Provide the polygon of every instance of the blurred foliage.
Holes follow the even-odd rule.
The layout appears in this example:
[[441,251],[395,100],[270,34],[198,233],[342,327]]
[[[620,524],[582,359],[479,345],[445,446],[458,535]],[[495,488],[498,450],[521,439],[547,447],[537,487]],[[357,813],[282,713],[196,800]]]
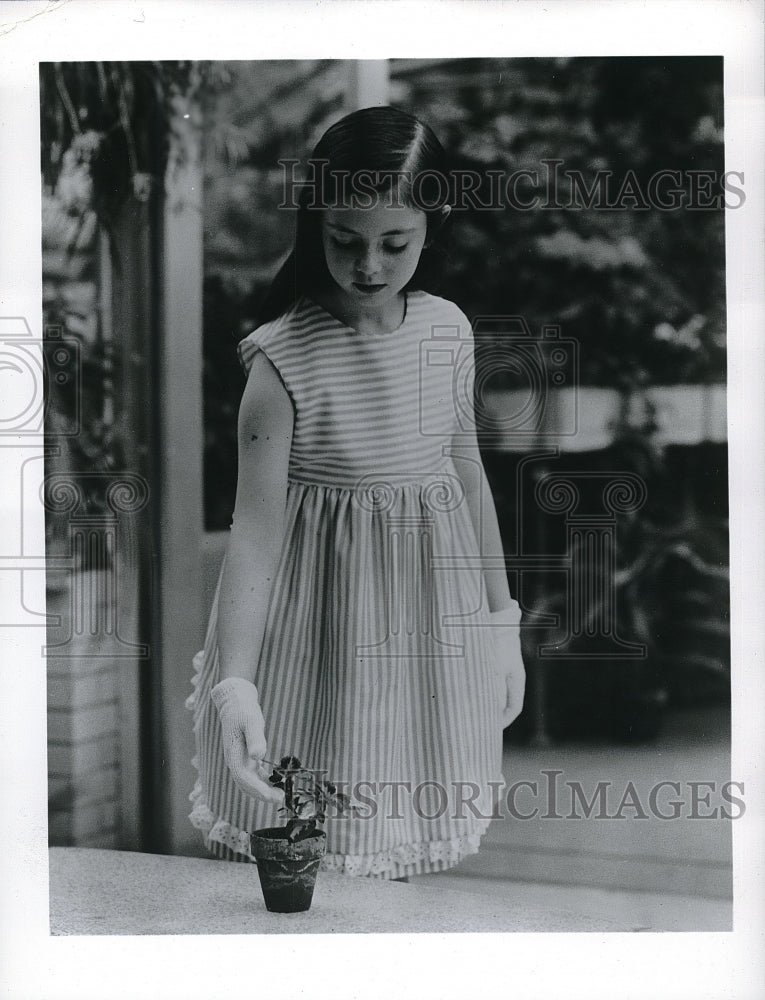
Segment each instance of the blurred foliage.
[[[469,210],[455,212],[455,251],[442,287],[471,316],[522,315],[535,334],[546,324],[560,324],[563,336],[580,342],[580,383],[632,389],[641,386],[725,379],[725,291],[723,210],[635,210],[625,196],[625,210],[589,208]],[[612,171],[616,192],[630,169],[641,192],[657,170],[680,170],[687,189],[691,170],[723,171],[722,62],[719,58],[636,58],[391,60],[390,102],[418,114],[434,128],[460,170],[503,173],[532,169],[544,181],[545,161],[560,160],[559,171],[580,171],[589,187],[598,171]],[[225,84],[205,105],[206,164],[205,195],[205,341],[207,526],[227,527],[234,498],[235,430],[229,423],[241,386],[234,344],[252,328],[261,296],[291,246],[293,212],[278,208],[282,178],[278,158],[304,160],[323,131],[346,110],[347,64],[335,61],[216,63],[216,71]],[[490,178],[475,193],[483,203],[489,199]],[[518,185],[519,198],[547,192]],[[559,200],[569,200],[565,184]]]
[[[636,208],[657,171],[680,171],[686,195],[694,182],[688,171],[705,169],[720,179],[724,171],[722,59],[711,57],[635,58],[485,59],[445,61],[393,60],[393,101],[429,121],[452,155],[456,169],[476,171],[485,177],[476,194],[482,203],[490,203],[490,172],[533,171],[540,183],[517,184],[518,199],[528,203],[537,194],[541,208],[488,211],[467,208],[456,216],[456,251],[448,283],[449,293],[470,316],[522,314],[533,332],[545,324],[561,324],[563,335],[579,340],[582,384],[619,386],[642,374],[654,384],[720,380],[725,376],[724,210]],[[565,171],[580,171],[589,188],[599,171],[611,171],[608,204],[622,202],[624,209],[542,207],[572,201]],[[617,198],[628,171],[634,171],[637,199]],[[550,198],[546,182],[556,159],[558,182]]]
[[[227,82],[224,90],[210,95],[204,106],[205,172],[204,238],[205,242],[205,274],[219,276],[234,301],[246,302],[264,291],[290,248],[294,230],[294,210],[279,207],[284,200],[284,175],[278,160],[289,159],[302,162],[329,125],[342,115],[346,100],[347,66],[343,62],[328,60],[300,60],[216,63],[218,75]],[[242,314],[243,327],[252,317]]]
[[93,209],[101,223],[109,228],[116,215],[132,196],[143,202],[163,183],[178,117],[192,103],[205,99],[227,83],[216,64],[186,61],[164,62],[92,62],[49,62],[40,64],[41,160],[43,190],[54,193],[61,206],[71,215]]
[[[112,234],[121,214],[151,200],[150,211],[162,206],[155,194],[162,190],[178,116],[201,92],[210,93],[220,82],[214,65],[185,62],[99,62],[51,63],[40,63],[40,81],[44,352],[49,376],[46,380],[46,434],[53,447],[49,467],[74,473],[108,472],[124,468],[127,442],[134,430],[126,426],[115,389],[124,378],[122,345],[114,340],[102,314],[102,233]],[[83,479],[88,510],[104,511],[104,497],[89,493],[91,480]],[[113,240],[108,241],[113,267],[121,267]]]

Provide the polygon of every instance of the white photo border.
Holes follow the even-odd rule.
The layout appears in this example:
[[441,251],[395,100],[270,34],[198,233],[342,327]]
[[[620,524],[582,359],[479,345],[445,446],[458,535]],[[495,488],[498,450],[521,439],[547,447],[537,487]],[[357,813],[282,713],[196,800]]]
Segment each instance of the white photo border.
[[[724,55],[726,169],[745,173],[746,204],[727,213],[727,277],[729,328],[729,409],[733,665],[733,778],[745,781],[746,815],[734,824],[734,931],[728,934],[621,934],[230,937],[50,938],[48,928],[45,695],[39,628],[3,629],[2,763],[5,846],[0,874],[4,888],[0,912],[0,984],[9,996],[56,998],[222,997],[251,992],[278,997],[411,996],[449,998],[499,992],[531,998],[732,998],[756,997],[765,989],[763,962],[763,789],[765,677],[762,643],[764,496],[765,368],[763,361],[763,8],[762,3],[709,0],[465,2],[461,0],[288,0],[254,3],[237,0],[61,0],[0,4],[0,316],[25,316],[36,336],[41,334],[41,298],[38,64],[54,60],[369,58],[456,56]],[[1,556],[13,555],[20,510],[19,483],[3,471]],[[29,551],[44,551],[42,511],[24,510]],[[30,607],[44,607],[44,574],[31,572],[25,582]],[[297,994],[283,970],[301,973]]]

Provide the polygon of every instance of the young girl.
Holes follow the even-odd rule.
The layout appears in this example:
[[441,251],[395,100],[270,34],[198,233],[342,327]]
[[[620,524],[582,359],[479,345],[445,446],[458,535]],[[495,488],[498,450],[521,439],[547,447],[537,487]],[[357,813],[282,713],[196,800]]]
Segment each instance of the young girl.
[[[248,374],[239,416],[239,477],[230,539],[203,651],[195,657],[193,708],[199,774],[190,817],[214,855],[236,861],[249,858],[249,832],[278,824],[282,793],[268,784],[268,760],[291,754],[345,787],[359,807],[357,814],[328,821],[325,868],[354,875],[396,878],[449,868],[476,850],[495,808],[501,777],[502,730],[522,707],[524,678],[518,634],[519,610],[509,593],[496,517],[471,422],[473,383],[471,324],[455,304],[425,291],[441,259],[450,209],[444,151],[428,126],[402,111],[382,106],[354,112],[329,129],[313,152],[313,174],[300,195],[295,247],[268,294],[258,328],[240,343],[240,358]],[[493,568],[482,568],[483,556],[494,556]]]

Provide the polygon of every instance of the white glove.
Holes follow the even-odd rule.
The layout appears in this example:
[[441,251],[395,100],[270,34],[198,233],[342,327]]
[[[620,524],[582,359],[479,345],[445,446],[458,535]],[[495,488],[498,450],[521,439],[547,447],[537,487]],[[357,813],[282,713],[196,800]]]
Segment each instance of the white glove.
[[495,643],[495,667],[500,687],[500,701],[503,729],[510,725],[520,714],[523,706],[525,687],[525,671],[523,662],[520,638],[520,624],[522,613],[518,603],[514,602],[506,609],[490,613],[490,623],[494,633]]
[[222,743],[225,761],[234,781],[239,788],[248,795],[281,805],[284,798],[284,792],[270,785],[263,777],[262,762],[267,752],[264,721],[255,685],[243,678],[231,677],[221,681],[211,689],[211,698],[218,710],[222,731]]

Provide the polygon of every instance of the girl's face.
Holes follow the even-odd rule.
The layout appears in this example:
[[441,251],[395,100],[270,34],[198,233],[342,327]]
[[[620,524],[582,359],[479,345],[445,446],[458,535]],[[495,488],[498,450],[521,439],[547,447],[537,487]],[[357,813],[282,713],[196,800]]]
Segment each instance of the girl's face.
[[322,221],[322,237],[326,263],[332,278],[356,308],[371,312],[396,298],[412,277],[416,269],[425,243],[427,227],[425,212],[399,204],[383,192],[373,207],[325,209]]

